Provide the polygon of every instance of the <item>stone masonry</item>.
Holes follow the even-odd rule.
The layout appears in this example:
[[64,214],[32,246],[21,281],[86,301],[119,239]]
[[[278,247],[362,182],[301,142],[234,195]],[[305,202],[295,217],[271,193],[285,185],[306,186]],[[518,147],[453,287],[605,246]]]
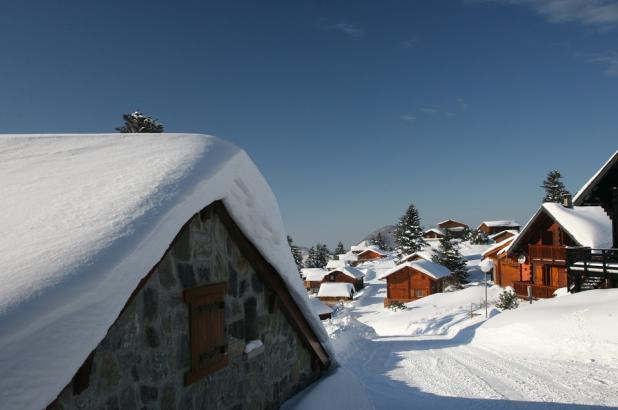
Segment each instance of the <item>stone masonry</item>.
[[[255,409],[276,408],[284,401],[319,377],[319,370],[312,369],[312,353],[303,343],[284,315],[274,293],[262,281],[230,237],[224,225],[210,208],[206,208],[185,226],[172,246],[108,331],[107,335],[94,350],[86,389],[75,395],[73,383],[69,384],[49,408],[58,409]],[[225,326],[229,364],[224,368],[188,386],[184,386],[184,375],[190,367],[189,323],[188,306],[183,301],[183,290],[224,281],[229,285],[225,299]],[[243,352],[247,342],[246,332],[259,337],[264,346],[248,355]],[[255,306],[255,321],[246,323],[245,306]]]

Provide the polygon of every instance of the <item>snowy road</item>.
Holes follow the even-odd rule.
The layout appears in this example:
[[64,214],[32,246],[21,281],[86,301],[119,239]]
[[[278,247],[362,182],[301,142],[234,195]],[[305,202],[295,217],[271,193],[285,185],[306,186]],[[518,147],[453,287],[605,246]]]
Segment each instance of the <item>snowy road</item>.
[[470,343],[480,322],[465,321],[455,313],[447,315],[456,334],[440,329],[441,334],[426,336],[378,336],[371,325],[379,329],[378,322],[385,320],[381,306],[382,284],[373,282],[350,311],[345,338],[335,339],[335,346],[341,344],[341,361],[343,366],[353,372],[364,386],[371,401],[377,409],[485,409],[515,408],[534,409],[584,409],[618,406],[618,369],[615,362],[605,363],[582,360],[539,359],[533,354],[516,354]]

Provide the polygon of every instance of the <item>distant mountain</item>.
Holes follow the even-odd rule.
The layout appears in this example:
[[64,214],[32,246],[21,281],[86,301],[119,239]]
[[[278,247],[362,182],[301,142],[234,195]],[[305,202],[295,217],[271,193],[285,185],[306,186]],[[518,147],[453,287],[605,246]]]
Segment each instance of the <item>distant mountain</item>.
[[395,225],[387,225],[376,230],[372,232],[365,237],[361,240],[369,240],[375,237],[379,233],[381,234],[387,244],[392,247],[395,247],[395,238],[394,234],[396,227]]

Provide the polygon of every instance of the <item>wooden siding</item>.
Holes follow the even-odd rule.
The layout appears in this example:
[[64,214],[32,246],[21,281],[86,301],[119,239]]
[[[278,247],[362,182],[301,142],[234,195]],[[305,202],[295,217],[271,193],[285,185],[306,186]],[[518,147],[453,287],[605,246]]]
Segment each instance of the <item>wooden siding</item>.
[[358,261],[363,261],[380,259],[384,257],[383,255],[379,253],[372,250],[368,250],[361,252],[358,256]]
[[[437,292],[439,287],[438,282],[425,274],[408,267],[404,267],[386,278],[387,282],[387,297],[384,302],[386,306],[394,301],[407,302],[412,301]],[[421,291],[424,296],[417,296],[416,291]]]

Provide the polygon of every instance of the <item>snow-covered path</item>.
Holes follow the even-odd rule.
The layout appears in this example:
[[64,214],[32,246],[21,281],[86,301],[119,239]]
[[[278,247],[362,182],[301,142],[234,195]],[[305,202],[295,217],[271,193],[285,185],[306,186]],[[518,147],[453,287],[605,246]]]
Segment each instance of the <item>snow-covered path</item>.
[[430,336],[378,336],[373,327],[384,332],[379,323],[391,314],[378,306],[382,301],[384,285],[373,280],[361,297],[350,310],[346,326],[335,337],[335,346],[340,345],[340,359],[343,366],[354,373],[364,387],[371,402],[379,409],[484,409],[508,408],[541,409],[603,408],[618,406],[618,369],[613,362],[580,361],[565,359],[540,359],[533,354],[518,354],[470,343],[482,322],[480,318],[471,320],[456,312],[447,315],[443,322],[449,326],[429,329]]

